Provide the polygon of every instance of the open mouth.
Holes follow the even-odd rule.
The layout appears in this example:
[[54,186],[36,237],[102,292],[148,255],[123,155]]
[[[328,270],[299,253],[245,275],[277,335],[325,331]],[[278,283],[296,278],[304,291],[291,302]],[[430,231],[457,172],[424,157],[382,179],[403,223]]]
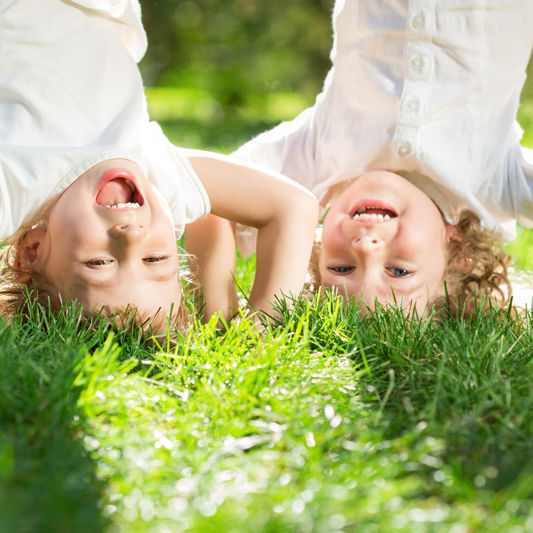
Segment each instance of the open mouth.
[[120,209],[129,208],[139,208],[144,204],[144,200],[135,183],[133,174],[128,169],[111,169],[104,174],[98,185],[96,193],[96,203],[101,206],[108,208]]
[[352,209],[351,218],[355,220],[378,222],[384,222],[389,220],[398,216],[396,211],[390,206],[383,203],[383,202],[371,200],[367,200],[360,202]]

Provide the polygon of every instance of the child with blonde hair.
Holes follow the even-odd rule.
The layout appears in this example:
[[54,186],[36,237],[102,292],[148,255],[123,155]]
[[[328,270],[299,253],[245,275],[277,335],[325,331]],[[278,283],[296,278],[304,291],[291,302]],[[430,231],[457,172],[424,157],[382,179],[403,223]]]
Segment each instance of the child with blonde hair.
[[[312,268],[317,282],[355,298],[363,297],[370,307],[375,301],[394,302],[421,310],[448,297],[468,310],[484,295],[506,302],[508,282],[505,267],[508,259],[498,250],[497,241],[514,239],[516,220],[527,227],[533,227],[533,152],[519,145],[522,133],[515,119],[533,39],[533,0],[512,0],[503,3],[495,0],[380,0],[372,3],[359,0],[336,0],[333,15],[334,39],[331,57],[333,64],[313,107],[302,112],[298,117],[256,137],[240,148],[235,155],[282,172],[314,192],[326,211],[320,245],[315,250]],[[243,230],[239,234],[242,249],[253,250],[253,236]]]
[[[256,276],[250,298],[252,306],[269,311],[275,296],[300,292],[313,240],[312,228],[318,213],[316,200],[309,192],[277,173],[212,153],[176,148],[148,116],[142,81],[137,65],[147,47],[138,0],[16,0],[0,6],[0,86],[0,239],[11,245],[3,249],[0,306],[3,316],[22,311],[28,287],[40,301],[48,301],[53,308],[75,299],[89,312],[121,313],[126,308],[135,308],[141,316],[159,314],[178,321],[183,307],[179,277],[179,256],[175,239],[183,234],[185,225],[211,212],[221,217],[257,227],[259,236]],[[217,309],[227,315],[233,312],[227,301]],[[305,228],[296,227],[303,220]]]

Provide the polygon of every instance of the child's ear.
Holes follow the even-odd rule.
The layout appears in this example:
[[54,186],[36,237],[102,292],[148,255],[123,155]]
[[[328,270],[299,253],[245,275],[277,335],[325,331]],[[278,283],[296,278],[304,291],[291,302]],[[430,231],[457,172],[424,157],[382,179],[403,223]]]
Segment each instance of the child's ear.
[[[463,238],[456,226],[447,224],[445,229],[448,248],[454,258],[453,264],[456,270],[462,273],[466,273],[470,270],[471,262],[470,258],[461,253],[462,243]],[[460,253],[453,253],[457,251]]]
[[22,283],[28,283],[32,278],[34,273],[39,271],[42,265],[42,259],[41,246],[46,234],[46,227],[38,226],[31,229],[25,236],[17,251],[15,260],[16,276],[17,280]]

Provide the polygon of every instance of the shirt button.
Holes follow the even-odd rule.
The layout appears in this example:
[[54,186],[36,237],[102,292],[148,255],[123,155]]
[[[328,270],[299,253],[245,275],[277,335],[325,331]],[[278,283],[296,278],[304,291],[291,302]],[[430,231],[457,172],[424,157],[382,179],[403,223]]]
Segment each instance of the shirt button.
[[423,12],[420,12],[414,16],[411,20],[411,25],[413,29],[418,30],[423,29],[425,25],[425,17]]
[[418,55],[416,55],[411,58],[410,64],[411,62],[411,68],[414,72],[418,73],[422,72],[422,71],[424,67],[424,61],[422,57]]
[[420,103],[418,98],[417,97],[413,97],[407,101],[406,105],[406,109],[410,112],[414,114],[418,114],[420,107]]
[[408,142],[402,142],[398,147],[398,155],[403,158],[407,157],[411,152],[411,144]]

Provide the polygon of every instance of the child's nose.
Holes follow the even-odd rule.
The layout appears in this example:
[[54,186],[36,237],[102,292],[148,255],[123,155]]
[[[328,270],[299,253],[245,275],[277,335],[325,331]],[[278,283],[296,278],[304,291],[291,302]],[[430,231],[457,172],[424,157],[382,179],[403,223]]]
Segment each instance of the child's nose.
[[355,237],[352,241],[352,247],[356,250],[366,254],[370,253],[374,253],[382,249],[384,245],[384,241],[381,237],[374,235],[362,235],[364,236]]
[[145,232],[144,226],[135,224],[117,224],[111,228],[110,233],[112,237],[116,239],[121,240],[128,242],[134,242],[140,239],[144,236]]

